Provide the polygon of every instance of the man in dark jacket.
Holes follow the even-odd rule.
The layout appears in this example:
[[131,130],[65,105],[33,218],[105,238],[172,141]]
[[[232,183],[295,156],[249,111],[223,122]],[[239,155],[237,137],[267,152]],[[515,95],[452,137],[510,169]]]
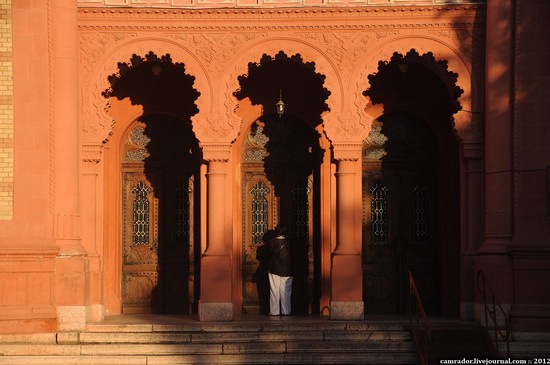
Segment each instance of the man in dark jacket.
[[280,225],[275,228],[275,235],[277,236],[269,241],[269,248],[271,255],[268,268],[270,288],[270,315],[290,315],[291,311],[291,303],[292,283],[293,279],[292,274],[291,246],[290,241],[286,239],[286,228]]

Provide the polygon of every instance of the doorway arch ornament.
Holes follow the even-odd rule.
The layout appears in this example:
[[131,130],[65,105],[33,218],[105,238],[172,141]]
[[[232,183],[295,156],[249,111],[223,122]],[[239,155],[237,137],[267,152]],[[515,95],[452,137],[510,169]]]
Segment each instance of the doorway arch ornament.
[[[457,100],[460,104],[461,108],[454,114],[449,122],[453,123],[454,130],[461,141],[479,142],[483,140],[482,120],[483,104],[472,99],[472,95],[482,95],[481,85],[476,84],[474,80],[481,80],[483,75],[472,73],[477,72],[466,60],[471,58],[471,54],[465,54],[462,50],[471,49],[471,46],[457,43],[464,40],[458,36],[455,40],[457,44],[443,42],[439,38],[423,36],[419,37],[407,37],[393,38],[375,48],[362,59],[361,66],[357,68],[357,73],[353,78],[357,80],[354,104],[358,113],[371,122],[383,113],[381,106],[372,104],[368,97],[363,96],[363,92],[370,88],[368,76],[378,72],[379,62],[390,62],[395,53],[399,54],[408,61],[407,54],[412,51],[417,53],[420,57],[413,57],[410,62],[419,62],[439,76],[444,84],[450,89],[455,86],[460,88],[463,92]],[[451,80],[446,76],[447,72],[457,74],[455,85],[450,84]],[[444,69],[439,61],[447,61],[447,69]]]
[[312,62],[315,66],[315,73],[325,76],[324,86],[330,93],[326,101],[329,111],[324,112],[321,117],[324,125],[328,114],[338,114],[341,110],[345,96],[339,72],[330,57],[318,47],[311,43],[296,38],[283,37],[264,40],[255,43],[239,54],[231,64],[220,83],[225,88],[220,88],[219,99],[224,101],[225,110],[220,112],[230,117],[230,124],[235,128],[232,134],[232,143],[243,129],[245,121],[236,112],[240,101],[234,96],[234,92],[240,89],[238,77],[248,74],[248,63],[253,62],[260,62],[264,54],[274,57],[281,51],[289,57],[300,54],[303,63]]
[[[103,96],[103,92],[110,88],[109,77],[113,75],[119,75],[118,62],[129,62],[134,54],[144,58],[147,54],[152,53],[160,57],[168,54],[171,58],[173,63],[181,63],[185,65],[186,74],[195,77],[194,88],[200,93],[195,103],[201,114],[209,111],[211,104],[211,82],[201,63],[190,50],[172,40],[160,38],[146,38],[134,39],[135,35],[128,33],[114,35],[110,34],[86,33],[81,37],[81,76],[83,93],[81,111],[82,118],[83,140],[85,145],[95,144],[102,145],[110,139],[115,121],[108,113],[111,106],[110,101]],[[192,123],[197,115],[191,117]]]

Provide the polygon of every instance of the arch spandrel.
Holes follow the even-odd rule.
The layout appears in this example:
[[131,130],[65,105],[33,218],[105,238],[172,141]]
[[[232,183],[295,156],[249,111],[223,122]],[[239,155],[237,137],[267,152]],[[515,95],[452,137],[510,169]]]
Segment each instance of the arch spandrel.
[[[102,144],[107,142],[112,134],[115,122],[108,112],[111,106],[110,101],[103,95],[104,91],[110,89],[109,76],[119,74],[118,63],[128,63],[134,54],[144,58],[150,51],[160,57],[169,54],[174,63],[181,63],[185,65],[186,74],[195,77],[194,87],[200,94],[195,103],[200,112],[205,113],[210,109],[212,93],[210,81],[200,61],[188,50],[175,42],[164,39],[155,38],[141,39],[137,40],[132,37],[125,37],[121,33],[120,37],[111,37],[97,34],[97,39],[88,37],[81,41],[81,56],[80,60],[83,65],[82,69],[84,74],[80,79],[83,80],[82,91],[83,144]],[[124,44],[115,46],[120,39],[124,39]],[[109,51],[101,52],[101,46]],[[195,116],[191,118],[194,125]],[[112,42],[114,47],[109,47]]]
[[[424,55],[431,53],[436,61],[446,61],[448,70],[458,75],[455,85],[463,91],[458,100],[462,109],[453,115],[454,130],[459,138],[464,141],[479,141],[483,139],[481,124],[478,118],[473,117],[472,88],[473,83],[472,66],[466,60],[467,56],[458,51],[459,45],[454,46],[444,42],[437,38],[425,37],[403,37],[396,39],[392,39],[374,48],[361,61],[353,77],[357,82],[355,86],[356,90],[350,94],[355,97],[354,108],[363,120],[372,121],[383,113],[383,106],[372,104],[369,98],[363,95],[364,91],[370,88],[368,76],[377,73],[379,62],[390,62],[395,52],[403,56],[413,50],[421,55],[423,65],[433,70],[435,74],[444,79],[444,72],[433,62],[426,61]],[[446,84],[448,80],[443,80]]]
[[232,126],[232,133],[226,137],[231,138],[231,142],[235,141],[243,126],[243,121],[241,116],[235,112],[239,105],[239,100],[234,96],[234,92],[240,89],[238,77],[248,73],[248,65],[252,62],[259,62],[264,54],[274,56],[281,51],[290,57],[299,53],[304,63],[312,61],[315,65],[315,72],[325,76],[324,87],[331,92],[326,101],[330,111],[324,113],[322,117],[324,122],[326,115],[338,114],[342,108],[344,96],[342,84],[338,72],[329,58],[326,54],[312,44],[293,38],[278,38],[261,41],[254,44],[239,54],[229,66],[224,78],[220,80],[219,95],[220,100],[224,100],[223,109],[220,113],[225,115],[230,119],[228,124]]

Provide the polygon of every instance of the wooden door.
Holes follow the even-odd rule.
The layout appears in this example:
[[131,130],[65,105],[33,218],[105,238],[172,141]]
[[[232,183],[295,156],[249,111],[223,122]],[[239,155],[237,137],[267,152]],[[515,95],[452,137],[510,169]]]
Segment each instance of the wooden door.
[[374,124],[372,131],[365,143],[363,166],[363,204],[364,210],[363,235],[364,296],[366,313],[406,313],[408,298],[408,270],[413,273],[426,309],[432,314],[440,311],[440,298],[439,255],[440,237],[438,219],[439,215],[438,158],[437,142],[433,133],[421,120],[403,115],[390,115],[382,118]]
[[123,313],[147,313],[154,312],[160,305],[160,299],[158,295],[159,272],[158,251],[158,201],[155,197],[152,185],[141,172],[123,172],[123,244],[122,267],[122,293]]
[[190,140],[188,133],[182,133],[176,121],[159,118],[145,122],[138,122],[128,134],[122,161],[122,277],[121,290],[123,313],[192,313],[196,307],[197,289],[195,278],[198,268],[196,232],[195,217],[199,216],[195,202],[198,193],[195,187],[195,178],[198,168],[197,160],[191,156],[196,154],[196,147],[189,148]]

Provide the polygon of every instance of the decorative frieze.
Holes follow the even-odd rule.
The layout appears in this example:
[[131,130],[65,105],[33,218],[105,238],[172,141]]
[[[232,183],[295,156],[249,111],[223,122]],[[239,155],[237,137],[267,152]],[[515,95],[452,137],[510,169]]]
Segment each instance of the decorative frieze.
[[78,0],[78,7],[117,7],[148,8],[162,8],[166,9],[179,8],[210,8],[215,7],[219,8],[236,7],[258,7],[262,8],[277,7],[287,7],[291,6],[295,7],[312,6],[377,6],[432,5],[484,3],[487,0]]

